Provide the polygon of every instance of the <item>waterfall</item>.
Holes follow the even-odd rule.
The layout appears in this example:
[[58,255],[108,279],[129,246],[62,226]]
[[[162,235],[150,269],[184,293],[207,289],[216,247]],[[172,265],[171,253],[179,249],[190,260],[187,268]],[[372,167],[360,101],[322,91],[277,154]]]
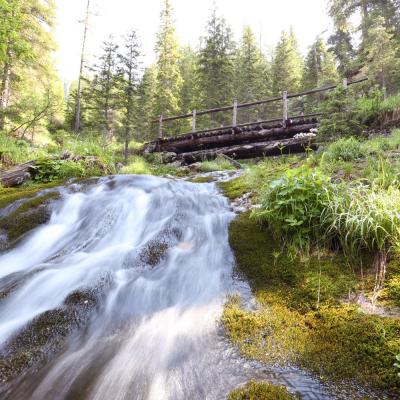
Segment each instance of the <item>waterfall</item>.
[[[3,361],[0,366],[4,376],[0,391],[1,398],[11,399],[144,399],[149,400],[224,399],[229,391],[255,375],[249,362],[244,363],[226,339],[219,321],[226,296],[234,290],[236,284],[232,272],[234,261],[228,242],[228,224],[234,216],[227,201],[218,191],[214,184],[194,184],[180,180],[143,176],[119,176],[102,178],[96,183],[71,185],[62,191],[62,198],[53,204],[51,219],[48,223],[36,229],[15,248],[0,255],[0,292],[6,295],[0,297],[0,350]],[[18,370],[20,363],[32,368]]]

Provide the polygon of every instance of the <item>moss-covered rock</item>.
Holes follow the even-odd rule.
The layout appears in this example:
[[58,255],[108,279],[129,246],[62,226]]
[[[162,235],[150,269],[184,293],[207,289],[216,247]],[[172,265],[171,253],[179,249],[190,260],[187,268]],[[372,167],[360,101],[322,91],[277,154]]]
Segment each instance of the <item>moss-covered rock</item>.
[[299,398],[289,393],[286,388],[282,386],[278,386],[270,384],[271,383],[251,381],[245,385],[241,388],[235,390],[230,393],[227,400],[295,400]]
[[26,233],[49,220],[50,216],[50,212],[48,205],[50,201],[59,198],[60,195],[58,191],[52,191],[29,199],[23,202],[14,210],[2,218],[0,218],[0,231],[7,236],[7,242],[3,243],[3,249],[11,247],[26,234]]
[[22,330],[9,340],[1,350],[0,357],[2,361],[0,364],[0,382],[9,382],[19,376],[24,371],[32,367],[38,368],[50,358],[50,357],[61,349],[65,342],[67,337],[75,330],[86,325],[92,312],[98,307],[100,298],[103,294],[103,290],[109,282],[103,278],[96,287],[77,290],[68,295],[64,301],[64,304],[58,308],[46,311],[39,315],[25,326]]
[[266,363],[293,364],[306,369],[324,380],[340,383],[351,392],[355,383],[386,392],[393,398],[400,395],[400,380],[393,365],[395,355],[400,352],[400,318],[385,318],[361,313],[356,305],[346,304],[349,298],[348,292],[355,292],[358,283],[357,278],[342,257],[330,255],[315,255],[306,260],[292,259],[283,254],[280,246],[247,214],[242,214],[230,225],[230,242],[236,256],[238,270],[248,279],[259,303],[259,308],[255,311],[249,311],[242,308],[237,297],[227,303],[223,317],[223,322],[228,334],[244,355]]
[[225,196],[229,198],[230,200],[234,200],[242,196],[246,193],[250,191],[251,191],[251,189],[248,183],[245,178],[241,176],[241,177],[236,178],[228,181],[218,183],[219,188],[221,189]]

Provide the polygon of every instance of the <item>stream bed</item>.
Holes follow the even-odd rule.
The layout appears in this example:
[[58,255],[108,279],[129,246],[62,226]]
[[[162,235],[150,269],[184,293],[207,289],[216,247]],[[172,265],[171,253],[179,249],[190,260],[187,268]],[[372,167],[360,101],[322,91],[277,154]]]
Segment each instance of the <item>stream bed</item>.
[[225,336],[219,320],[228,294],[238,293],[252,301],[249,286],[234,275],[234,258],[228,243],[228,225],[235,215],[228,202],[213,183],[196,184],[181,180],[144,176],[118,176],[103,178],[86,183],[75,183],[61,189],[61,198],[53,202],[50,221],[34,230],[14,248],[0,254],[0,399],[72,399],[125,399],[168,400],[225,399],[230,391],[251,379],[262,379],[285,386],[305,400],[334,399],[319,382],[297,369],[268,367],[241,358]]

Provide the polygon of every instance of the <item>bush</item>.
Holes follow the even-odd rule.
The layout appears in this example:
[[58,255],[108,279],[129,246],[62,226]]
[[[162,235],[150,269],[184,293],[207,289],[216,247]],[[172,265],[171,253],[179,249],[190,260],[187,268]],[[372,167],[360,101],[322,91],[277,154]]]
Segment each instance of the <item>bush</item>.
[[85,165],[81,162],[70,161],[66,160],[54,160],[46,158],[41,158],[36,161],[35,167],[36,171],[35,180],[46,183],[56,180],[61,180],[73,177],[82,177],[86,175]]
[[304,250],[309,248],[311,240],[317,238],[320,231],[320,217],[329,202],[330,193],[333,187],[328,176],[324,175],[320,170],[304,166],[300,168],[286,171],[283,177],[272,182],[261,195],[261,209],[253,211],[253,215],[261,221],[266,223],[276,238],[284,240],[288,239],[298,248]]

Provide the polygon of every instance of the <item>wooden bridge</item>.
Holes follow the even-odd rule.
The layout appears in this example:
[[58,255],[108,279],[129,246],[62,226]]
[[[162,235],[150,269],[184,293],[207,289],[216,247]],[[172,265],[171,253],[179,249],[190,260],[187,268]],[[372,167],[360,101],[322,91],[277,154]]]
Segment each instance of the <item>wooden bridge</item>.
[[[304,152],[306,148],[315,148],[315,136],[312,132],[318,125],[318,118],[323,113],[304,113],[304,103],[297,101],[297,109],[300,103],[300,112],[291,116],[289,112],[291,100],[309,98],[313,95],[335,89],[337,84],[294,94],[290,94],[285,91],[282,95],[267,99],[248,103],[239,104],[235,101],[233,105],[201,111],[194,110],[189,114],[168,117],[160,116],[158,120],[152,122],[158,124],[158,135],[157,139],[146,144],[144,149],[145,153],[159,152],[164,153],[171,153],[172,157],[167,157],[168,161],[175,160],[188,164],[199,161],[214,159],[219,155],[223,155],[233,158],[240,159],[300,152]],[[254,122],[238,123],[238,110],[273,104],[280,106],[281,117],[272,119],[258,120]],[[211,115],[223,112],[231,112],[232,123],[226,126],[197,130],[196,125],[198,117],[204,115]],[[191,119],[192,131],[175,136],[165,137],[164,130],[166,124],[172,121],[184,120]],[[345,88],[350,85],[366,81],[367,77],[353,81],[344,80],[342,84]]]

